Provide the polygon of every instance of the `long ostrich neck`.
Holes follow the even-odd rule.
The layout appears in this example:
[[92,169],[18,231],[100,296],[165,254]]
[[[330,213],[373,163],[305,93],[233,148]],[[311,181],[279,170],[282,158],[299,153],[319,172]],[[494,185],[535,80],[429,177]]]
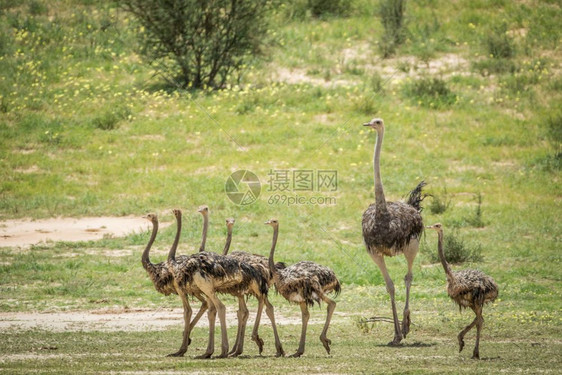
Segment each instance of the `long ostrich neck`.
[[168,260],[171,261],[175,261],[176,250],[178,245],[181,233],[182,222],[182,218],[181,215],[177,215],[176,218],[177,226],[177,230],[175,238],[171,248],[170,248],[168,256]]
[[227,255],[231,244],[232,236],[232,225],[228,225],[227,227],[228,231],[225,245],[223,251],[223,255]]
[[151,236],[147,245],[142,255],[142,263],[144,268],[147,269],[150,264],[149,253],[149,252],[154,241],[155,240],[158,229],[158,221],[154,221],[153,223],[153,227]]
[[377,133],[377,139],[375,147],[374,158],[374,175],[375,191],[376,205],[377,209],[386,210],[386,202],[384,194],[382,182],[380,172],[380,156],[384,134],[384,128],[381,128]]
[[203,224],[202,239],[200,247],[199,252],[201,252],[205,251],[205,247],[207,235],[208,225],[208,215],[205,213],[203,213]]
[[438,253],[439,257],[444,269],[447,276],[449,278],[453,279],[453,277],[452,272],[448,263],[445,258],[444,254],[443,245],[443,231],[439,229],[438,234]]
[[272,245],[269,256],[269,266],[271,275],[274,275],[278,273],[277,269],[275,268],[274,255],[276,245],[278,236],[278,226],[274,226],[273,229],[273,236]]

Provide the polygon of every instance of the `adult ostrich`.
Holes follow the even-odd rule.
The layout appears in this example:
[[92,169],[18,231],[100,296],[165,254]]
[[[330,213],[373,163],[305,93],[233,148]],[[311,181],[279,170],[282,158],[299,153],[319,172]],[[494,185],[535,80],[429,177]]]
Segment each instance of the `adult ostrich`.
[[475,347],[473,353],[473,359],[479,359],[479,343],[481,330],[484,320],[482,316],[482,311],[484,304],[494,301],[498,295],[498,287],[495,281],[490,277],[478,270],[467,269],[455,272],[452,272],[450,267],[445,258],[443,250],[443,229],[441,224],[438,223],[425,228],[436,230],[438,234],[438,254],[446,274],[447,282],[447,292],[450,297],[461,309],[469,307],[473,310],[476,315],[475,319],[459,333],[458,337],[459,347],[459,353],[464,349],[464,337],[466,333],[476,325],[477,331],[477,335]]
[[[420,182],[416,188],[410,192],[407,202],[386,202],[380,172],[380,156],[384,133],[384,121],[378,117],[363,125],[373,128],[377,133],[377,139],[374,154],[374,169],[375,203],[370,205],[363,214],[362,221],[362,229],[364,241],[369,254],[380,270],[385,280],[387,292],[390,293],[395,332],[393,340],[388,345],[398,345],[402,339],[408,334],[410,325],[409,295],[412,278],[412,266],[419,249],[419,240],[424,228],[421,214],[422,188],[426,185],[424,181]],[[394,256],[403,253],[407,261],[408,269],[405,279],[406,289],[406,301],[401,329],[399,322],[396,308],[394,283],[390,277],[385,264],[384,256]]]
[[273,227],[273,239],[268,261],[273,281],[277,290],[284,298],[290,302],[299,304],[302,312],[302,324],[300,341],[298,349],[291,357],[299,357],[304,354],[307,328],[309,317],[308,307],[313,306],[316,301],[319,305],[322,300],[328,305],[326,321],[320,336],[320,340],[329,355],[331,342],[327,337],[327,331],[334,311],[337,303],[326,295],[333,291],[337,296],[341,290],[341,285],[334,272],[330,269],[310,261],[302,261],[288,267],[280,269],[275,266],[274,258],[274,254],[278,236],[278,228],[279,224],[277,220],[273,219],[264,223]]

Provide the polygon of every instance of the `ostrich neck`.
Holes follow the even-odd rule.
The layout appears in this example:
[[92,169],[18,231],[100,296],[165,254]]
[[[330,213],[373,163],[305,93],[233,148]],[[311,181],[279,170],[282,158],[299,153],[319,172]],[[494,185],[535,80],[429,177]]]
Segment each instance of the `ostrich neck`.
[[208,217],[205,213],[203,216],[203,224],[202,239],[200,247],[199,252],[201,252],[205,251],[205,247],[207,235],[208,225]]
[[439,230],[438,235],[438,253],[439,257],[444,269],[447,276],[447,277],[452,279],[452,273],[449,265],[445,258],[444,254],[443,245],[443,232]]
[[156,221],[157,222],[153,222],[153,227],[151,236],[147,245],[142,255],[142,263],[144,268],[146,269],[150,265],[149,252],[154,241],[155,240],[158,229],[158,222]]
[[223,251],[223,255],[227,255],[231,244],[232,236],[232,228],[233,227],[229,226],[225,245]]
[[275,268],[274,255],[276,245],[278,236],[278,227],[274,227],[273,230],[274,230],[273,235],[272,245],[269,256],[269,266],[271,275],[273,275],[277,274],[277,269]]
[[386,202],[384,194],[382,182],[380,172],[380,156],[384,134],[384,129],[377,132],[377,139],[375,147],[374,158],[374,176],[375,190],[376,208],[382,210],[386,210]]
[[171,261],[175,261],[176,250],[178,245],[181,233],[182,221],[181,215],[176,217],[177,225],[177,230],[175,238],[171,248],[170,248],[168,256],[168,260]]

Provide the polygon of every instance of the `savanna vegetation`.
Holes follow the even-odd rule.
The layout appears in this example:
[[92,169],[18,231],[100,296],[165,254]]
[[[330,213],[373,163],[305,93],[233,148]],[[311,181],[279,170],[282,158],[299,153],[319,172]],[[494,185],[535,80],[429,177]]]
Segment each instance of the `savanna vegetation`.
[[[388,49],[383,18],[385,1],[358,0],[273,2],[260,56],[246,56],[238,74],[220,84],[197,89],[170,84],[142,54],[144,26],[115,2],[88,0],[4,0],[0,4],[0,219],[159,214],[162,221],[172,221],[171,208],[181,207],[186,215],[179,253],[195,252],[200,235],[200,218],[194,209],[202,203],[211,207],[210,249],[223,249],[225,216],[237,218],[232,249],[267,254],[272,234],[262,223],[273,216],[281,222],[276,258],[289,263],[308,259],[333,268],[343,285],[331,330],[332,354],[327,356],[318,339],[322,324],[310,324],[306,355],[300,359],[274,358],[273,336],[267,327],[261,328],[267,345],[262,358],[248,339],[244,358],[201,362],[191,358],[205,347],[206,330],[197,327],[185,358],[164,358],[180,343],[181,325],[162,331],[117,332],[2,329],[0,370],[7,373],[196,372],[271,373],[440,373],[559,372],[562,364],[562,280],[560,272],[562,119],[561,12],[559,1],[455,1],[429,0],[405,2],[398,41]],[[459,354],[455,334],[473,319],[471,312],[461,314],[445,294],[445,276],[436,258],[436,235],[426,232],[415,264],[411,300],[413,329],[400,348],[389,348],[393,327],[385,322],[367,323],[364,318],[390,315],[390,304],[380,272],[365,252],[360,225],[362,211],[374,200],[372,156],[375,134],[360,125],[376,116],[384,118],[386,129],[381,164],[386,199],[402,199],[422,178],[428,183],[423,215],[425,224],[443,223],[454,268],[475,267],[494,277],[500,288],[499,299],[484,309],[485,324],[480,349],[482,361],[469,360],[474,333],[468,335],[465,351]],[[139,262],[148,232],[93,242],[61,242],[0,249],[0,311],[7,313],[136,308],[180,308],[179,299],[157,294]],[[271,189],[276,170],[337,171],[337,188],[279,193]],[[242,168],[254,172],[262,182],[262,192],[255,204],[234,205],[223,191],[229,174]],[[404,303],[405,259],[398,257],[386,261],[396,285],[399,311]],[[161,229],[152,259],[160,262],[173,239],[174,228]],[[279,325],[281,338],[287,351],[296,349],[300,325]],[[272,301],[281,315],[300,318],[299,309],[273,294]],[[308,203],[327,197],[329,204],[287,204],[298,195]],[[313,309],[312,316],[324,318],[325,307]],[[235,300],[225,297],[229,311],[235,309]],[[237,328],[229,327],[231,342]]]

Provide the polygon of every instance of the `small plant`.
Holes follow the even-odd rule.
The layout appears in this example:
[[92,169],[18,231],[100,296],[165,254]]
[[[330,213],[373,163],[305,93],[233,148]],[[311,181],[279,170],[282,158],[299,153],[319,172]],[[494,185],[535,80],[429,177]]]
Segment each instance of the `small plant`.
[[547,132],[547,136],[549,141],[556,151],[558,155],[562,152],[562,113],[556,113],[558,114],[552,115],[548,118],[546,122]]
[[420,105],[432,108],[436,108],[445,107],[454,104],[456,101],[457,97],[449,88],[445,80],[438,78],[421,78],[409,83],[404,86],[404,91],[405,95],[417,101],[419,105]]
[[384,30],[384,31],[379,42],[379,47],[384,59],[392,55],[393,55],[398,46],[404,42],[405,38],[404,24],[405,0],[381,0],[379,8],[379,14]]
[[353,101],[353,108],[355,111],[365,115],[370,115],[376,112],[377,107],[377,103],[375,99],[372,95],[366,94],[368,95],[361,95]]
[[480,192],[476,195],[477,206],[473,215],[473,216],[467,219],[467,223],[472,226],[474,227],[481,228],[485,226],[485,223],[482,218],[482,211],[481,207],[482,203],[482,196]]
[[103,130],[112,130],[118,127],[118,123],[123,119],[127,118],[131,113],[128,108],[124,107],[125,108],[119,108],[112,111],[108,111],[94,118],[92,121],[93,126],[98,129]]
[[488,54],[491,58],[502,59],[508,59],[514,57],[515,53],[514,41],[512,37],[508,35],[507,24],[504,23],[497,26],[493,27],[491,31],[485,34],[483,38],[483,42],[487,50]]
[[443,213],[449,208],[451,204],[451,200],[448,197],[447,191],[444,187],[442,195],[432,195],[432,200],[430,205],[429,206],[430,212],[433,214],[439,214]]
[[352,2],[349,0],[309,0],[307,5],[313,17],[336,16],[346,16],[350,14]]
[[384,93],[384,87],[386,83],[386,82],[381,75],[377,72],[375,72],[370,76],[369,81],[370,86],[369,88],[374,92],[378,94],[380,94]]
[[[457,264],[468,262],[477,262],[482,261],[483,258],[481,254],[482,249],[479,243],[468,244],[456,231],[444,234],[443,252],[448,263]],[[430,262],[435,263],[440,262],[437,250],[433,251],[430,252]]]

